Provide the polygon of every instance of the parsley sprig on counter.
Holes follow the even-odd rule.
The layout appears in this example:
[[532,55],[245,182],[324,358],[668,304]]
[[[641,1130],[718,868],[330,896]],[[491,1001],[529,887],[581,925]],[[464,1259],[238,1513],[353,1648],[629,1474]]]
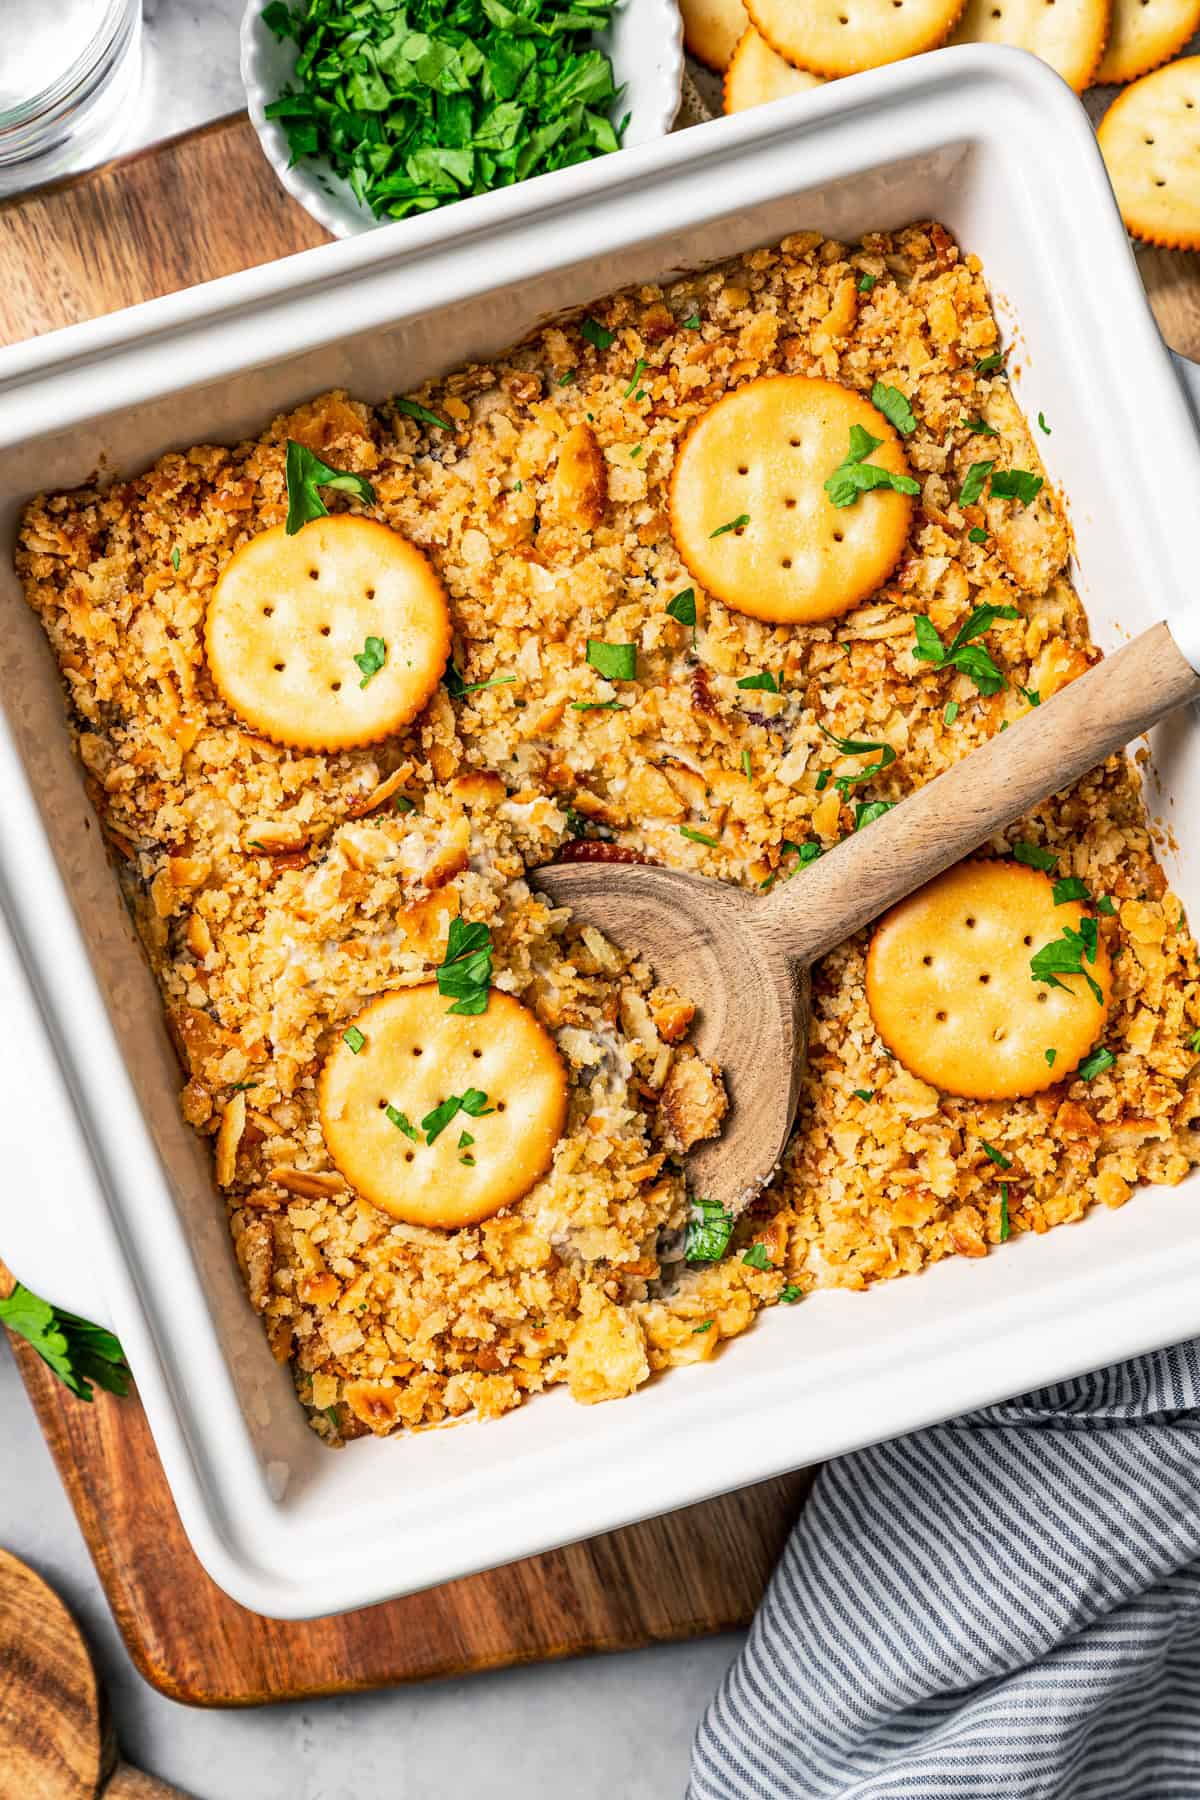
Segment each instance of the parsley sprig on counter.
[[55,1308],[18,1282],[8,1298],[0,1299],[0,1323],[24,1339],[76,1397],[91,1403],[93,1396],[92,1382],[121,1397],[128,1392],[130,1376],[120,1342],[111,1332],[79,1316]]
[[265,109],[287,135],[292,161],[321,156],[379,218],[400,218],[617,150],[623,128],[608,116],[619,98],[609,58],[591,40],[610,20],[614,0],[411,0],[407,5],[388,0],[271,0],[262,17],[279,38],[295,40],[298,50],[293,83]]

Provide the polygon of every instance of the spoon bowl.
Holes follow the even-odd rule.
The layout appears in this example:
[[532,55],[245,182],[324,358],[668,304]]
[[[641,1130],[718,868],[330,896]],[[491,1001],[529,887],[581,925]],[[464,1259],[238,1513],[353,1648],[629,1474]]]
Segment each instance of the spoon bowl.
[[809,996],[808,964],[784,953],[762,929],[763,898],[735,886],[651,865],[578,862],[538,870],[533,881],[556,905],[569,907],[576,918],[646,956],[658,980],[668,983],[699,1006],[694,1041],[701,1054],[721,1067],[731,1105],[721,1136],[695,1146],[686,1159],[692,1193],[717,1202],[736,1215],[755,1196],[777,1167],[793,1123],[804,1064]]

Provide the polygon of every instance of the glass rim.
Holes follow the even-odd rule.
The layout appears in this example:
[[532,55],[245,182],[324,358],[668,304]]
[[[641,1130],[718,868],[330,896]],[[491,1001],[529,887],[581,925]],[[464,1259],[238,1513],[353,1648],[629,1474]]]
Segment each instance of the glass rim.
[[0,145],[6,135],[21,132],[51,118],[67,104],[77,102],[78,94],[105,65],[110,53],[141,8],[141,0],[109,0],[95,30],[74,59],[56,80],[16,106],[0,111]]

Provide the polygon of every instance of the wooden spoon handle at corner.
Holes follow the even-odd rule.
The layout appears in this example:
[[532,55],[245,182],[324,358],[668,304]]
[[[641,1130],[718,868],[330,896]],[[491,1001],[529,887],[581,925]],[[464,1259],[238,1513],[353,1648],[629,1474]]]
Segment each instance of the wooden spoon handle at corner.
[[803,871],[802,877],[777,886],[762,906],[759,929],[784,953],[808,963],[1055,793],[1063,789],[1181,705],[1200,697],[1200,678],[1178,650],[1165,623],[1159,623],[1053,696]]

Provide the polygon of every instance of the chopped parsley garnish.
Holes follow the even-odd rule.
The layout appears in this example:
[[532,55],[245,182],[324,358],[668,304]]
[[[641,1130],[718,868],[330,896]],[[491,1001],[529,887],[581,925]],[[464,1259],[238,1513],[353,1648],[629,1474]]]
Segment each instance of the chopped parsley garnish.
[[1039,411],[1037,415],[1037,423],[1044,434],[1051,435],[1051,429],[1046,422],[1043,411]]
[[479,922],[466,923],[457,915],[450,922],[446,952],[436,976],[439,993],[456,1001],[447,1011],[454,1015],[476,1015],[486,1012],[491,981],[493,948],[489,926]]
[[960,423],[965,429],[976,435],[998,437],[999,434],[997,430],[980,417],[972,419],[963,418]]
[[855,1089],[853,1092],[854,1096],[865,1103],[874,1100],[874,1090],[860,1089]]
[[857,283],[857,291],[864,294],[870,293],[876,284],[878,278],[868,272],[862,272],[859,277]]
[[1004,1170],[1008,1170],[1011,1166],[1011,1160],[1007,1157],[988,1141],[980,1139],[979,1141],[985,1153],[991,1161]]
[[1041,701],[1040,691],[1027,689],[1019,684],[1017,684],[1018,691],[1032,709],[1041,705]]
[[425,1131],[427,1144],[432,1145],[440,1134],[461,1111],[473,1117],[484,1116],[494,1110],[488,1103],[488,1096],[480,1090],[469,1087],[463,1095],[450,1095],[421,1120],[421,1128]]
[[603,678],[615,681],[628,681],[636,678],[637,646],[632,643],[611,643],[589,638],[587,642],[586,660]]
[[1067,974],[1082,974],[1098,1003],[1103,1004],[1103,993],[1099,985],[1084,966],[1084,960],[1095,964],[1098,939],[1098,924],[1094,917],[1086,914],[1080,921],[1079,929],[1066,925],[1061,937],[1050,942],[1036,952],[1030,962],[1031,972],[1035,980],[1066,989],[1066,983],[1058,978]]
[[756,674],[739,679],[736,685],[740,690],[759,690],[777,694],[781,692],[781,687],[773,673],[769,671],[762,671]]
[[998,351],[990,354],[978,360],[975,365],[975,372],[982,375],[990,375],[1001,371],[1004,367],[1007,351]]
[[960,707],[958,702],[953,700],[948,702],[944,710],[943,715],[944,724],[948,727],[953,725],[959,715]]
[[986,528],[979,526],[974,526],[968,532],[968,540],[977,544],[983,544],[987,542],[989,538],[989,533]]
[[[833,506],[840,509],[855,504],[860,493],[885,488],[915,496],[921,492],[918,483],[910,477],[864,461],[883,443],[856,423],[850,427],[848,451],[842,462],[823,485]],[[902,399],[897,390],[889,390]]]
[[170,560],[174,570],[177,572],[180,567],[181,557],[179,548],[176,546],[171,550]]
[[576,367],[571,367],[558,379],[557,386],[562,387],[570,384],[575,380],[577,373]]
[[1009,1189],[1007,1183],[1000,1183],[1000,1204],[999,1241],[1004,1242],[1008,1240],[1010,1233],[1009,1206]]
[[93,1398],[92,1382],[120,1397],[128,1393],[130,1374],[120,1342],[111,1332],[93,1322],[54,1307],[17,1281],[10,1296],[0,1300],[0,1323],[27,1341],[43,1361],[76,1397],[90,1403]]
[[1106,1047],[1101,1046],[1096,1049],[1079,1065],[1076,1074],[1079,1079],[1090,1081],[1101,1073],[1115,1065],[1116,1058],[1113,1052]]
[[566,7],[543,0],[460,0],[427,0],[418,8],[402,8],[390,0],[335,5],[329,0],[296,0],[290,8],[273,0],[264,17],[278,36],[295,38],[299,51],[292,83],[265,111],[284,127],[293,160],[321,157],[378,218],[401,218],[619,149],[624,124],[615,126],[609,116],[618,99],[610,58],[595,46],[594,35],[609,23],[613,0],[570,0]]
[[1016,619],[1020,616],[1016,608],[986,603],[974,609],[949,645],[945,645],[928,617],[916,614],[914,621],[916,640],[914,656],[943,668],[953,667],[966,674],[984,695],[998,693],[1005,683],[1005,678],[988,651],[978,641],[997,619]]
[[704,1321],[692,1328],[692,1335],[707,1333],[712,1327],[714,1322],[711,1318]]
[[699,329],[701,325],[701,318],[697,309],[688,318],[681,321],[681,328],[692,330]]
[[741,529],[750,522],[750,515],[744,513],[722,525],[709,534],[711,540],[727,533]]
[[870,397],[873,405],[884,415],[897,431],[906,436],[915,431],[917,422],[908,399],[899,388],[876,381],[873,386]]
[[475,1140],[473,1136],[468,1132],[464,1130],[460,1135],[457,1148],[461,1149],[468,1148],[474,1144]]
[[1115,916],[1117,909],[1110,896],[1102,895],[1095,902],[1096,910],[1106,916]]
[[685,1258],[694,1262],[716,1262],[725,1254],[734,1226],[733,1216],[717,1201],[700,1199],[695,1201],[687,1227],[685,1241]]
[[641,455],[644,446],[640,444],[631,449],[630,454],[631,460],[636,458]]
[[351,1025],[343,1032],[343,1040],[353,1054],[358,1055],[365,1046],[365,1035],[355,1026]]
[[1044,1051],[1044,1056],[1048,1066],[1053,1068],[1057,1055],[1057,1050],[1054,1048],[1049,1048]]
[[1031,503],[1044,485],[1044,478],[1025,470],[1011,470],[994,472],[991,479],[991,493],[994,498],[1016,498],[1024,507]]
[[442,679],[447,691],[453,699],[460,699],[468,694],[504,685],[514,684],[517,679],[515,675],[506,675],[472,683],[465,683],[461,673],[454,664],[448,664]]
[[395,811],[401,814],[408,814],[415,810],[415,802],[404,794],[397,794],[393,800],[393,806]]
[[695,638],[697,615],[694,588],[688,587],[676,595],[669,601],[665,610],[668,616],[692,630],[694,644]]
[[369,481],[361,475],[333,468],[304,446],[289,439],[286,448],[285,471],[288,500],[288,510],[285,531],[287,535],[295,535],[308,521],[328,515],[328,509],[320,497],[319,488],[329,487],[352,494],[365,504],[375,503],[375,492]]
[[606,351],[615,340],[615,333],[602,326],[598,321],[589,317],[584,319],[580,327],[581,335],[599,351]]
[[1080,877],[1071,876],[1058,879],[1053,885],[1053,901],[1056,906],[1069,902],[1078,901],[1088,903],[1089,895],[1085,882]]
[[1187,1041],[1189,1048],[1195,1053],[1200,1053],[1200,1029],[1191,1034]]
[[793,856],[797,859],[794,867],[786,871],[779,867],[759,885],[764,891],[770,889],[781,874],[783,879],[788,880],[800,869],[809,865],[823,854],[821,845],[813,841],[800,844],[784,839],[780,846],[781,857]]
[[236,1082],[230,1084],[230,1092],[242,1092],[249,1091],[261,1084],[256,1080],[245,1080]]
[[413,1142],[419,1142],[419,1133],[413,1125],[406,1114],[389,1103],[385,1109],[385,1117],[398,1129]]
[[866,827],[892,809],[895,803],[879,801],[868,803],[859,802],[856,806],[854,830],[857,831]]
[[365,688],[374,676],[384,667],[387,656],[387,648],[384,640],[376,636],[368,636],[365,641],[363,651],[354,654],[353,659],[362,674],[359,688]]
[[624,391],[623,398],[628,398],[634,395],[647,365],[645,359],[639,358],[636,363],[632,376],[627,387]]
[[629,708],[616,700],[603,700],[601,701],[577,701],[571,703],[571,709],[580,712],[595,710],[629,710]]
[[741,771],[747,780],[753,780],[753,773],[751,753],[748,749],[744,749],[741,753],[740,760]]
[[1025,841],[1017,841],[1013,847],[1013,856],[1017,862],[1044,872],[1050,872],[1057,866],[1058,854]]
[[741,1259],[743,1263],[761,1271],[771,1271],[773,1265],[765,1245],[760,1242],[755,1242],[746,1250]]
[[792,1304],[802,1299],[802,1290],[794,1284],[789,1284],[784,1287],[779,1296],[781,1303]]
[[830,773],[829,769],[823,769],[818,774],[816,780],[816,791],[819,793],[824,792],[829,783]]
[[678,829],[681,836],[690,841],[710,847],[717,847],[718,840],[702,833],[688,826],[680,825]]
[[853,775],[837,777],[835,785],[844,798],[848,797],[850,788],[869,780],[896,761],[896,753],[891,746],[883,742],[840,738],[823,726],[818,727],[842,754],[853,756],[879,754],[879,760]]
[[977,461],[971,464],[965,477],[958,498],[959,507],[975,504],[980,499],[988,477],[995,467],[994,459]]
[[454,427],[451,422],[408,397],[400,397],[395,400],[397,410],[427,425],[431,425],[448,432],[453,431]]

